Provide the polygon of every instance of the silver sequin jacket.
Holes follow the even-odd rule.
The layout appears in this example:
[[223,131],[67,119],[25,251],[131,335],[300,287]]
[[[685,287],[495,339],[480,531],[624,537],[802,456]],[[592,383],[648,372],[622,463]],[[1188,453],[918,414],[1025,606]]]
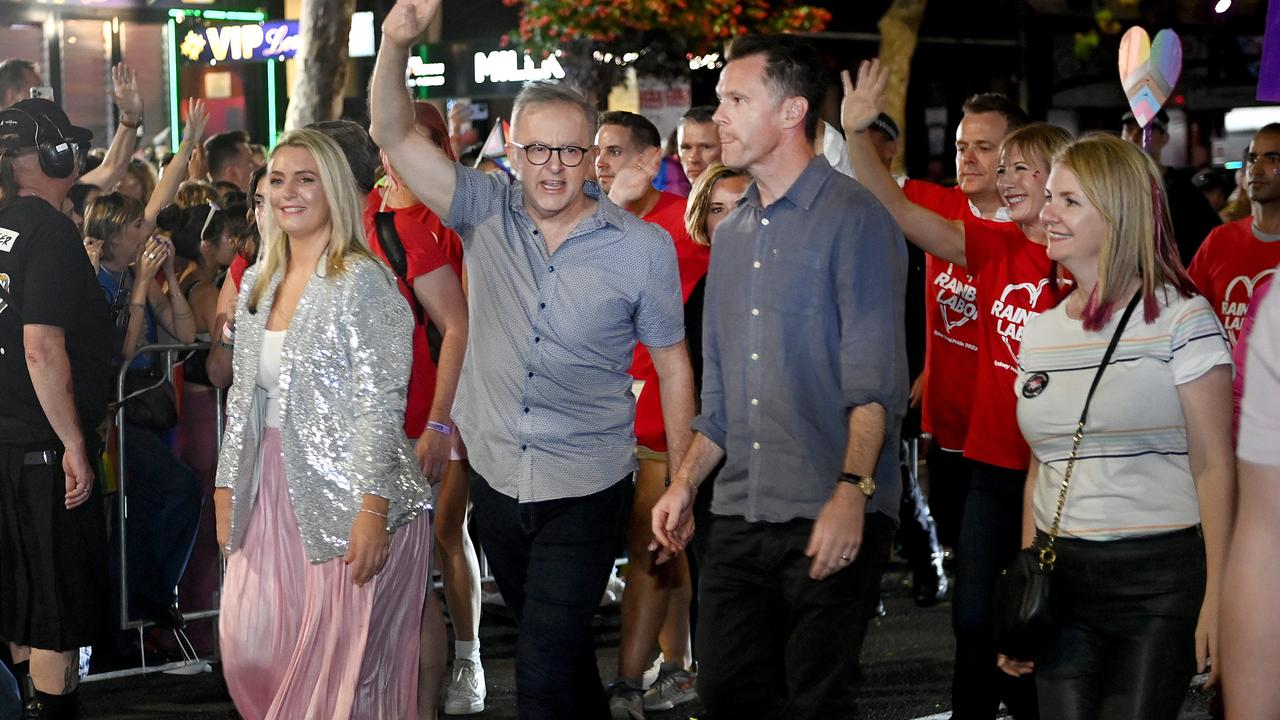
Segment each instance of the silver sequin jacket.
[[[389,499],[388,528],[392,531],[416,517],[427,506],[429,491],[402,428],[411,360],[412,316],[408,305],[392,283],[390,272],[374,260],[350,254],[344,272],[327,277],[322,261],[307,286],[285,336],[280,367],[280,436],[288,488],[309,561],[316,564],[345,554],[351,527],[366,493]],[[234,382],[228,394],[226,424],[215,486],[232,489],[230,550],[240,548],[259,487],[258,451],[265,424],[266,394],[256,384],[265,327],[281,277],[278,273],[262,296],[256,314],[247,312],[248,295],[258,273],[257,265],[245,273],[238,302],[236,343],[233,358]]]

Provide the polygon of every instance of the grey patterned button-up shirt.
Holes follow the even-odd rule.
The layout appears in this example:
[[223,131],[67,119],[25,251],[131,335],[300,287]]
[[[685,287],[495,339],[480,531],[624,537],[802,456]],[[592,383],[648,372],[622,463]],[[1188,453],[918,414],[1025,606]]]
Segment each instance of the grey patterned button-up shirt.
[[467,446],[470,463],[496,491],[525,503],[588,495],[607,489],[634,469],[634,402],[629,371],[636,343],[663,348],[684,338],[683,312],[675,248],[667,232],[613,205],[594,182],[586,182],[583,190],[599,204],[552,255],[525,209],[520,184],[457,165],[456,188],[447,223],[462,236],[469,279],[470,334],[452,416]]
[[907,407],[907,375],[904,338],[905,241],[895,221],[870,192],[817,156],[780,199],[763,208],[758,188],[753,182],[738,205],[716,228],[704,309],[702,412],[693,427],[726,450],[726,462],[716,480],[712,512],[754,521],[783,522],[798,518],[816,519],[834,489],[843,466],[851,408],[874,402],[886,408],[887,431],[873,477],[879,487],[866,509],[897,519],[901,482],[898,466],[899,425]]

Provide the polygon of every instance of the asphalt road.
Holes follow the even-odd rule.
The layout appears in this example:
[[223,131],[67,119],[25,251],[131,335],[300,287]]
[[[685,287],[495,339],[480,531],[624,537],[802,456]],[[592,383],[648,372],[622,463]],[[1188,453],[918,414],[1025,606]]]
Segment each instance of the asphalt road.
[[[953,643],[949,624],[950,606],[946,601],[929,610],[915,607],[909,596],[905,572],[899,568],[886,575],[883,585],[887,615],[874,621],[864,649],[863,664],[862,718],[869,720],[941,719],[947,717]],[[82,695],[86,719],[135,720],[169,718],[215,719],[238,718],[215,666],[215,671],[192,676],[154,675],[89,682],[83,686]],[[485,712],[471,717],[488,719],[515,718],[513,663],[515,628],[503,611],[487,609],[482,622],[481,639],[488,686],[488,706]],[[595,621],[600,666],[605,680],[612,679],[616,667],[619,620],[617,608],[603,608]],[[1181,720],[1207,720],[1207,695],[1194,687],[1189,692]],[[695,701],[670,712],[649,714],[651,720],[684,720],[706,716]]]

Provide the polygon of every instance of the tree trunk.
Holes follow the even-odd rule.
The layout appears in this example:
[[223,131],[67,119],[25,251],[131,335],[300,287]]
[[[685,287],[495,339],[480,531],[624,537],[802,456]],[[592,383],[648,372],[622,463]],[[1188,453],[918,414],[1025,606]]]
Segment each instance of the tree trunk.
[[348,46],[352,15],[355,9],[355,0],[303,0],[300,28],[302,46],[295,57],[298,63],[294,86],[291,90],[285,125],[286,130],[302,127],[314,122],[335,119],[341,114],[343,92],[345,87]]
[[880,61],[889,71],[889,78],[885,91],[886,101],[884,111],[898,123],[900,130],[897,155],[894,160],[894,172],[903,173],[906,141],[905,109],[912,57],[918,41],[918,34],[928,0],[894,0],[877,24],[881,35],[879,55]]

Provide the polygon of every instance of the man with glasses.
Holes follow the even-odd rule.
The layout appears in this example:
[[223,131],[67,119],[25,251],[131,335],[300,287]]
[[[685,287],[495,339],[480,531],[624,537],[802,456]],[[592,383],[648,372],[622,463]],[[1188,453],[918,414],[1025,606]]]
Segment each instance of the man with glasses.
[[1237,341],[1248,308],[1259,287],[1270,280],[1280,259],[1280,123],[1272,123],[1258,130],[1251,142],[1245,157],[1244,174],[1252,209],[1250,216],[1218,227],[1208,234],[1189,267],[1189,272],[1200,291],[1210,302],[1223,325],[1233,346]]
[[77,648],[94,643],[106,627],[107,539],[101,493],[93,491],[99,443],[97,428],[106,415],[112,350],[107,305],[73,222],[58,210],[80,173],[82,152],[93,135],[71,124],[59,106],[46,100],[27,99],[0,113],[0,398],[0,549],[0,636],[13,644],[18,679],[34,689],[27,699],[23,718],[78,718]]
[[660,378],[669,452],[677,465],[687,446],[693,405],[692,374],[686,349],[676,251],[666,234],[612,203],[586,175],[597,151],[591,142],[596,113],[576,92],[548,82],[528,84],[515,101],[508,152],[519,181],[484,174],[449,161],[440,149],[412,128],[413,116],[403,77],[409,49],[437,15],[442,0],[400,0],[388,15],[370,92],[372,135],[395,163],[408,187],[462,236],[471,278],[469,302],[473,323],[453,413],[475,471],[471,491],[481,540],[499,588],[518,621],[516,681],[520,718],[606,717],[608,710],[591,639],[591,616],[603,592],[626,524],[632,491],[634,402],[627,372],[636,342],[648,345]]

